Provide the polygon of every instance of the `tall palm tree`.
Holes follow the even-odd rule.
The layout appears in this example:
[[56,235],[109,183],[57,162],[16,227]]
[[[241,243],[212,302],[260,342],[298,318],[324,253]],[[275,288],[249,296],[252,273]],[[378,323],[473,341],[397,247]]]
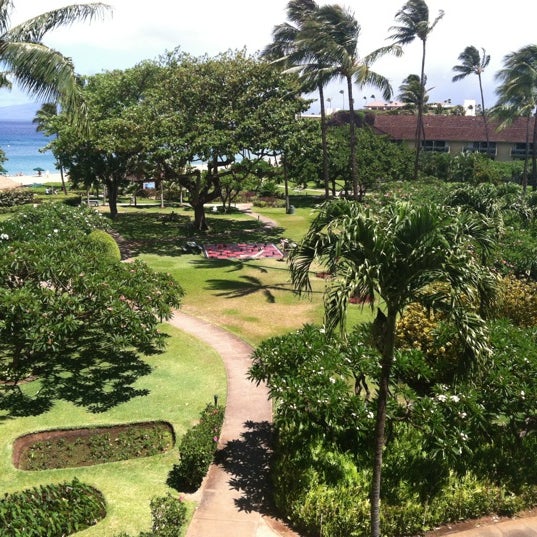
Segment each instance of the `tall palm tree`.
[[[319,94],[321,122],[321,132],[323,171],[323,177],[326,199],[330,196],[329,183],[328,148],[327,135],[326,112],[324,94],[324,87],[330,78],[325,73],[325,66],[321,65],[315,55],[300,38],[300,34],[307,20],[311,18],[318,9],[316,2],[312,0],[290,0],[287,6],[287,15],[289,22],[275,26],[272,33],[273,41],[262,52],[262,56],[270,60],[281,64],[289,72],[298,72],[303,84],[302,89],[306,92],[317,90]],[[335,196],[335,183],[332,190]]]
[[[441,9],[438,15],[432,23],[429,23],[429,10],[425,0],[408,0],[396,14],[395,18],[399,25],[395,25],[390,28],[394,33],[390,36],[397,44],[404,45],[411,43],[417,37],[422,43],[422,53],[420,77],[421,84],[424,89],[425,85],[425,72],[426,46],[428,38],[432,31],[445,13]],[[419,159],[421,150],[422,140],[424,136],[423,113],[423,101],[418,105],[418,113],[416,131],[416,150],[414,170],[414,177],[417,178],[419,170]]]
[[386,411],[395,349],[396,320],[409,303],[418,302],[431,309],[447,312],[454,321],[469,349],[476,354],[487,350],[485,323],[478,314],[478,304],[471,308],[471,298],[484,291],[490,296],[495,288],[492,276],[481,264],[481,256],[494,246],[493,229],[486,217],[431,206],[416,206],[400,202],[385,207],[375,214],[357,204],[341,201],[324,204],[302,241],[290,256],[292,282],[299,292],[311,292],[310,271],[313,263],[322,263],[333,276],[325,294],[325,322],[327,330],[334,330],[337,325],[343,328],[349,297],[353,295],[373,297],[377,306],[376,318],[371,327],[371,335],[380,354],[373,468],[371,491],[371,537],[380,537],[380,498],[383,451],[385,446]]
[[537,189],[537,45],[528,45],[516,51],[506,55],[503,60],[504,66],[496,75],[496,79],[501,82],[496,91],[499,97],[495,107],[495,115],[498,115],[508,122],[517,117],[527,117],[529,122],[532,115],[534,119],[534,125],[532,139],[533,147],[531,155],[532,163],[532,188]]
[[487,155],[489,146],[489,133],[487,115],[485,105],[482,81],[482,74],[490,62],[490,55],[486,54],[485,48],[481,48],[482,56],[476,47],[472,46],[468,46],[459,54],[458,59],[462,63],[453,67],[453,71],[459,73],[452,78],[453,82],[459,81],[465,78],[471,74],[475,74],[478,78],[481,101],[481,111],[484,122],[487,147]]
[[374,86],[381,90],[383,96],[387,101],[391,98],[393,91],[388,79],[372,70],[371,65],[380,57],[389,53],[400,55],[401,51],[400,46],[394,45],[380,48],[363,57],[358,54],[358,40],[362,28],[351,11],[339,5],[326,5],[319,8],[312,18],[308,19],[301,33],[301,38],[308,48],[313,51],[316,57],[321,58],[321,64],[332,67],[326,70],[331,79],[337,77],[346,81],[349,108],[350,126],[350,164],[354,198],[359,199],[362,194],[362,185],[358,176],[356,149],[356,127],[354,109],[353,84],[361,88],[365,86]]
[[5,71],[3,75],[17,82],[22,90],[39,99],[46,101],[60,102],[65,109],[76,112],[80,102],[80,89],[72,60],[59,52],[43,44],[42,40],[46,33],[58,27],[69,25],[77,21],[92,20],[103,15],[110,7],[101,3],[71,5],[41,14],[15,26],[10,28],[10,15],[14,5],[13,0],[0,0],[0,61]]

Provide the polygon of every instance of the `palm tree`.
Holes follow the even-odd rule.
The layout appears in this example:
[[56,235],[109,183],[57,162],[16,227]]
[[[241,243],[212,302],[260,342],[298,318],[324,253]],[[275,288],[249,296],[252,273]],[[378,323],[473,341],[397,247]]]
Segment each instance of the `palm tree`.
[[[425,108],[429,99],[427,92],[428,91],[421,83],[420,76],[415,74],[409,74],[403,81],[399,88],[400,92],[398,98],[405,104],[405,108],[413,111],[417,111],[420,103],[423,103],[424,107]],[[426,76],[425,81],[426,83]]]
[[[431,25],[429,22],[429,10],[425,0],[408,0],[400,10],[396,14],[395,18],[400,24],[390,28],[394,33],[389,37],[395,40],[395,44],[405,45],[413,42],[416,37],[422,41],[422,55],[420,77],[421,84],[424,89],[425,85],[425,70],[426,48],[427,40],[430,34],[444,14],[441,9],[438,15]],[[422,142],[422,135],[424,139],[423,110],[424,103],[420,102],[418,108],[418,112],[416,132],[416,151],[414,171],[414,175],[417,180],[419,169],[419,160]]]
[[0,61],[5,69],[4,76],[17,82],[22,89],[40,100],[58,102],[67,110],[77,113],[80,102],[80,88],[71,59],[64,56],[59,52],[43,44],[42,40],[46,33],[58,27],[69,25],[77,21],[91,20],[97,17],[102,17],[110,7],[101,3],[71,5],[44,13],[10,28],[10,13],[13,8],[13,0],[0,0]]
[[371,65],[380,57],[389,53],[400,55],[401,51],[399,46],[389,46],[380,48],[363,57],[358,55],[358,44],[361,28],[353,13],[339,5],[326,5],[319,8],[311,18],[307,20],[300,37],[309,50],[314,51],[315,56],[321,59],[321,64],[331,67],[326,69],[326,73],[332,78],[337,77],[346,81],[348,98],[350,123],[350,164],[354,198],[359,199],[363,194],[361,184],[358,177],[356,150],[356,129],[354,109],[353,84],[357,84],[360,89],[366,86],[374,86],[381,90],[383,96],[387,101],[391,98],[393,91],[388,79],[372,70]]
[[445,311],[453,319],[469,349],[476,354],[487,351],[486,334],[484,322],[477,312],[479,306],[471,307],[471,297],[475,297],[480,289],[489,298],[494,288],[494,281],[491,275],[480,263],[480,258],[494,246],[493,227],[484,216],[432,206],[416,206],[401,202],[383,208],[375,214],[357,204],[344,201],[335,201],[322,206],[304,238],[290,256],[290,266],[293,285],[299,292],[311,292],[310,271],[313,263],[324,265],[333,276],[325,294],[325,323],[327,330],[334,330],[338,324],[343,331],[345,324],[345,315],[350,295],[373,297],[378,306],[375,320],[371,326],[371,335],[381,357],[378,382],[373,473],[371,488],[371,536],[380,537],[380,500],[383,451],[385,446],[386,409],[395,349],[396,320],[408,304],[416,302],[426,305],[428,309]]
[[499,98],[494,108],[494,114],[502,118],[505,124],[511,122],[517,117],[528,117],[528,126],[532,115],[534,119],[534,126],[532,140],[533,145],[532,154],[532,187],[537,189],[537,45],[529,45],[507,55],[503,59],[504,67],[496,75],[496,79],[501,82],[496,91]]
[[[325,196],[327,200],[330,194],[329,185],[328,147],[324,87],[330,78],[325,73],[325,66],[321,65],[312,51],[308,49],[300,38],[300,34],[307,20],[312,17],[319,7],[314,0],[290,0],[287,6],[288,22],[275,26],[272,33],[273,41],[262,51],[262,56],[272,61],[283,65],[287,72],[298,72],[301,78],[303,91],[309,92],[317,88],[320,104],[322,153],[323,167],[323,178],[325,190]],[[335,195],[335,184],[333,184],[333,195]]]
[[481,103],[481,111],[484,122],[487,147],[487,155],[489,146],[489,134],[487,116],[486,112],[482,82],[482,74],[490,62],[490,55],[487,55],[484,48],[481,49],[482,56],[476,47],[472,46],[468,46],[459,54],[458,58],[461,64],[453,66],[453,70],[459,74],[453,76],[452,81],[455,82],[463,79],[472,74],[478,75]]

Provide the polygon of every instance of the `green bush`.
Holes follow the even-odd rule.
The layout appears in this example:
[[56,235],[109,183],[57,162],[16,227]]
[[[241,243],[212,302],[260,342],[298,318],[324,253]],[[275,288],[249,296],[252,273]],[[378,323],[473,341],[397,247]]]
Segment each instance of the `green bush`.
[[22,205],[32,203],[34,200],[34,194],[30,190],[16,189],[11,190],[4,190],[0,191],[0,207],[13,207],[18,205]]
[[224,408],[209,404],[202,412],[198,424],[187,431],[180,442],[179,449],[180,459],[179,464],[174,466],[168,479],[168,484],[175,489],[187,492],[193,492],[199,488],[213,460],[224,417]]
[[1,535],[7,537],[60,537],[81,531],[103,519],[106,514],[105,500],[101,493],[95,489],[75,479],[70,483],[44,485],[12,494],[5,494],[4,498],[0,500],[0,521]]
[[90,232],[86,239],[91,249],[95,255],[107,263],[113,264],[121,260],[121,255],[119,247],[114,238],[108,233],[100,229],[95,229]]

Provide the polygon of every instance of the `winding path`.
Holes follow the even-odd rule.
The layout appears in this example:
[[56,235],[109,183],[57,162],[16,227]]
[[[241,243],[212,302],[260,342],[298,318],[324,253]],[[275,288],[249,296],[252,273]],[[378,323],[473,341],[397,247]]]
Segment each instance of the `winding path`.
[[227,376],[227,399],[224,423],[219,441],[216,462],[210,468],[200,490],[194,498],[199,504],[185,537],[299,537],[284,524],[273,516],[268,473],[270,456],[272,408],[265,385],[257,386],[247,378],[252,347],[234,335],[205,321],[177,311],[169,322],[174,326],[196,337],[214,348],[222,356]]

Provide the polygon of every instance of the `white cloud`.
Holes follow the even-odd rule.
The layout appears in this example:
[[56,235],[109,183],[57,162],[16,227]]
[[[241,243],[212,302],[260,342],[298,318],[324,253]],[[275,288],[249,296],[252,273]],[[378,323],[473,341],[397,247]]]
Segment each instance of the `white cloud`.
[[[109,69],[129,67],[144,59],[151,59],[178,46],[184,51],[197,55],[206,53],[213,55],[226,50],[246,47],[252,53],[261,49],[270,41],[273,27],[285,21],[287,0],[153,0],[143,5],[136,0],[108,0],[114,9],[113,16],[105,21],[94,21],[91,25],[79,23],[69,28],[51,32],[46,39],[47,43],[73,58],[78,71],[83,74],[90,74]],[[434,19],[441,8],[446,14],[431,34],[427,46],[426,70],[428,75],[428,85],[436,88],[430,93],[433,100],[451,99],[459,103],[465,98],[478,98],[477,81],[473,77],[455,84],[451,83],[452,69],[461,51],[468,45],[485,48],[492,58],[484,78],[488,105],[494,102],[494,74],[501,68],[504,55],[527,44],[536,43],[534,24],[537,14],[537,5],[523,0],[513,0],[499,7],[479,1],[457,0],[429,0],[430,19]],[[388,43],[389,27],[395,24],[394,15],[403,5],[405,0],[379,0],[367,3],[352,0],[340,2],[355,12],[362,29],[358,49],[363,55]],[[419,72],[421,53],[420,41],[406,46],[403,58],[382,58],[374,68],[390,79],[396,93],[403,78],[409,74]],[[35,3],[16,0],[13,22],[18,22],[38,13],[68,4],[74,0],[41,0]],[[341,102],[340,85],[334,83],[328,95],[336,104]],[[371,95],[375,91],[366,89],[356,91],[356,101],[360,106],[363,95]]]

